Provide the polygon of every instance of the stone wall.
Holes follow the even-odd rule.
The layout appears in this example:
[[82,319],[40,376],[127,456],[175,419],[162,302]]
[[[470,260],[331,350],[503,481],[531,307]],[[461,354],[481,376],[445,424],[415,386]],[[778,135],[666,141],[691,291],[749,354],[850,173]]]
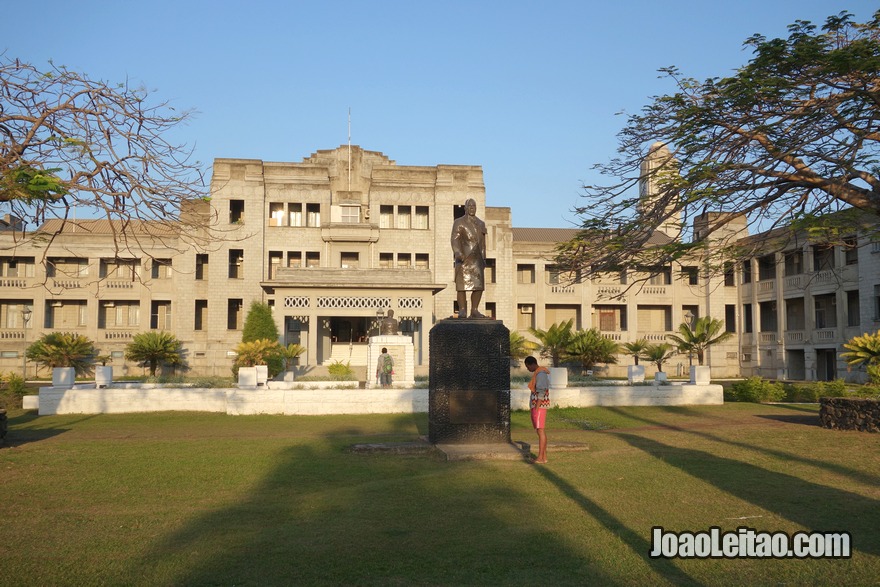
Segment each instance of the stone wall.
[[820,398],[820,422],[823,427],[841,430],[855,430],[873,432],[880,432],[880,400],[870,399],[830,398]]

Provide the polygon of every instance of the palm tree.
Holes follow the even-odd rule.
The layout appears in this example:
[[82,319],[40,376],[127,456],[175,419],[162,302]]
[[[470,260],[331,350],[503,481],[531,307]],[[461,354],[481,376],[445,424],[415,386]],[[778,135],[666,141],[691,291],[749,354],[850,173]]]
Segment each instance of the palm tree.
[[712,345],[723,342],[731,337],[734,333],[724,331],[725,322],[706,316],[697,319],[692,327],[686,323],[682,323],[678,329],[679,335],[670,334],[666,337],[674,342],[680,352],[697,354],[699,365],[703,364],[705,350]]
[[273,364],[278,363],[284,351],[280,344],[276,340],[262,339],[239,343],[235,350],[237,354],[234,364],[234,369],[242,367],[252,367],[258,365],[266,365],[270,367],[269,377],[274,377],[278,372],[273,373],[271,368]]
[[91,374],[95,358],[97,354],[93,341],[83,335],[71,333],[54,332],[45,334],[27,348],[25,357],[48,368],[67,367],[74,368],[76,375],[86,375]]
[[537,346],[534,342],[530,341],[515,331],[511,330],[509,334],[510,350],[510,355],[511,359],[521,361],[531,354]]
[[539,343],[538,350],[542,356],[551,358],[551,367],[557,367],[571,340],[573,335],[572,331],[573,319],[570,319],[564,322],[551,325],[547,330],[543,330],[534,328],[529,328],[529,332],[538,339]]
[[639,359],[644,357],[644,353],[649,346],[647,339],[643,338],[632,342],[624,343],[621,349],[623,353],[633,356],[635,365],[639,365]]
[[866,333],[866,334],[852,338],[849,342],[843,345],[849,352],[842,353],[841,357],[845,359],[850,366],[857,366],[863,364],[869,364],[880,363],[880,331],[873,334]]
[[643,358],[653,364],[656,365],[658,372],[663,372],[662,365],[672,358],[677,352],[673,345],[666,343],[660,343],[658,344],[649,344],[644,351]]
[[183,356],[182,344],[173,333],[163,331],[147,331],[135,335],[132,341],[126,346],[125,355],[126,360],[148,363],[151,377],[155,377],[157,368],[161,364],[175,366],[183,364]]
[[291,343],[286,347],[281,347],[280,352],[281,356],[284,361],[284,369],[288,371],[293,361],[305,352],[306,348],[303,346],[295,343]]
[[619,351],[619,345],[601,334],[599,330],[595,328],[590,329],[578,332],[571,337],[565,352],[565,356],[581,363],[584,374],[599,363],[617,363],[616,355]]

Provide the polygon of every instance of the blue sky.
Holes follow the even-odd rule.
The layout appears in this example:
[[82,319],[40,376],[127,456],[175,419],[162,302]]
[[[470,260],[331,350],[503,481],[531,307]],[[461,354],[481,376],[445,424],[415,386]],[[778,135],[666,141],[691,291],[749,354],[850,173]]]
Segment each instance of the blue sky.
[[141,83],[180,108],[195,108],[199,115],[174,138],[195,146],[197,158],[209,164],[216,157],[254,158],[269,161],[299,161],[316,151],[348,143],[348,109],[352,109],[352,143],[384,154],[403,165],[469,164],[483,166],[488,205],[512,207],[514,227],[566,227],[576,220],[570,209],[580,203],[581,184],[599,180],[591,166],[615,155],[617,133],[626,121],[618,112],[636,113],[654,95],[674,91],[669,82],[658,78],[657,69],[672,65],[696,79],[727,74],[750,59],[742,44],[749,35],[787,36],[786,26],[798,19],[819,23],[844,8],[864,22],[878,6],[869,1],[757,0],[718,3],[704,0],[542,1],[465,2],[457,1],[228,1],[3,1],[4,22],[0,51],[42,67],[49,59],[100,79]]

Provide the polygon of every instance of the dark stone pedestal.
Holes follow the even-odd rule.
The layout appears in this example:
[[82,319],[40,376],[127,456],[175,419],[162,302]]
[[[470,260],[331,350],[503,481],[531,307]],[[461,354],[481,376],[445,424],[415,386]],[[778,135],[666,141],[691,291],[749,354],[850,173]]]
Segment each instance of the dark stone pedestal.
[[447,319],[437,322],[430,332],[429,442],[434,443],[460,443],[467,444],[510,443],[510,383],[509,330],[499,321],[489,320]]

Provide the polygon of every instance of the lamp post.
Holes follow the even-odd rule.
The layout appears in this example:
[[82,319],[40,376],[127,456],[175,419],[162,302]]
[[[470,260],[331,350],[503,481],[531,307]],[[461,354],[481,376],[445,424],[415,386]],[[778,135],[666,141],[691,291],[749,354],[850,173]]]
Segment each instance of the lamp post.
[[23,325],[24,329],[23,334],[23,343],[24,349],[22,353],[23,361],[23,378],[26,382],[26,363],[27,359],[26,355],[27,345],[27,334],[28,326],[30,319],[32,315],[32,311],[29,307],[25,306],[22,312]]

